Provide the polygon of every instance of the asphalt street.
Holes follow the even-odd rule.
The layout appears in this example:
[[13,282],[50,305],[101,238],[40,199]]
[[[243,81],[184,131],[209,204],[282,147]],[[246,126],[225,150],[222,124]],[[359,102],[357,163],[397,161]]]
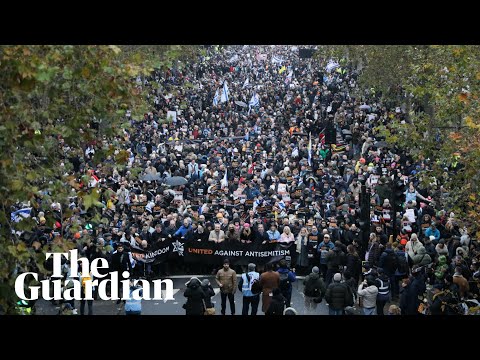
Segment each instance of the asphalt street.
[[[191,277],[184,277],[172,276],[174,287],[174,300],[142,300],[142,315],[184,315],[185,311],[182,307],[186,300],[183,294],[186,288],[185,284]],[[328,307],[324,301],[318,305],[315,312],[307,313],[305,311],[303,291],[303,279],[299,279],[291,285],[293,286],[291,306],[296,309],[299,315],[328,315]],[[125,313],[122,305],[117,305],[115,301],[95,300],[93,304],[93,315],[124,315]],[[60,305],[54,305],[50,302],[40,299],[36,305],[38,315],[57,315],[60,307]],[[212,297],[212,302],[215,307],[217,315],[220,314],[221,304],[220,290],[216,284],[213,276],[198,276],[200,280],[207,278],[209,279],[215,291],[215,296]],[[242,293],[236,290],[235,297],[236,315],[241,315],[242,307]],[[263,315],[260,300],[259,309],[257,315]],[[76,300],[75,305],[79,312],[80,306],[80,302]],[[227,315],[230,314],[230,307],[227,299]]]

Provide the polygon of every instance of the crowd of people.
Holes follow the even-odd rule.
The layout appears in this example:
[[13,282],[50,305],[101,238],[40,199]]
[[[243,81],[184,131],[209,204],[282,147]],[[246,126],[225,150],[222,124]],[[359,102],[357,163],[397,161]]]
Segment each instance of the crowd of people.
[[[68,204],[48,203],[39,195],[39,208],[33,210],[32,215],[38,224],[34,232],[24,232],[22,239],[35,248],[54,243],[58,235],[74,243],[82,255],[91,258],[104,257],[112,264],[111,270],[130,270],[138,276],[163,276],[192,273],[215,274],[221,290],[223,315],[227,297],[234,314],[233,293],[238,285],[223,286],[232,270],[246,275],[241,288],[244,296],[254,297],[243,304],[243,313],[256,312],[262,297],[262,311],[267,313],[271,303],[284,302],[283,311],[272,309],[270,313],[281,313],[290,306],[291,284],[296,275],[305,275],[305,307],[312,311],[324,299],[331,315],[344,314],[357,303],[366,315],[383,315],[386,306],[397,300],[399,305],[391,312],[409,315],[423,313],[439,314],[458,313],[454,308],[464,300],[478,297],[480,245],[450,210],[440,183],[423,187],[421,180],[429,177],[431,159],[415,162],[408,150],[389,147],[377,132],[378,125],[388,125],[392,118],[408,121],[403,105],[387,103],[372,89],[361,90],[357,83],[359,71],[346,61],[299,57],[298,48],[293,46],[212,46],[196,62],[179,64],[166,71],[156,71],[147,77],[137,79],[137,86],[146,91],[151,110],[141,118],[135,118],[127,111],[123,134],[110,139],[103,137],[84,145],[83,149],[70,149],[58,139],[65,160],[61,165],[84,189],[99,188],[100,216],[92,219],[96,207],[87,210],[74,188]],[[271,265],[214,269],[205,265],[186,263],[178,256],[158,264],[142,264],[131,256],[119,258],[117,248],[119,244],[146,251],[158,242],[176,238],[184,241],[254,243],[275,243],[292,251],[292,256],[280,265],[276,276]],[[210,285],[193,278],[184,296],[202,300],[203,307],[188,305],[187,313],[204,313],[209,304]],[[396,206],[392,191],[399,180],[405,184],[403,206]],[[187,184],[167,187],[164,180],[175,176],[186,178]],[[280,288],[280,279],[286,272],[290,287]],[[257,279],[263,286],[253,295],[251,287]],[[115,163],[119,154],[125,154],[126,164]],[[329,139],[328,129],[334,129],[334,140]],[[365,204],[366,193],[371,203]]]

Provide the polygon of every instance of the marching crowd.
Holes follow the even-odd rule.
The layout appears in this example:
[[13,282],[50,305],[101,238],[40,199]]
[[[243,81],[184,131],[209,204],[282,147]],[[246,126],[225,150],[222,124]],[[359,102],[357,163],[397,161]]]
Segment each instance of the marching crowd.
[[[81,254],[90,258],[104,257],[111,263],[111,270],[131,270],[138,276],[167,276],[172,273],[211,273],[213,267],[185,263],[177,256],[159,264],[143,264],[130,257],[119,257],[118,244],[145,250],[168,238],[189,241],[235,242],[241,244],[276,243],[279,247],[291,249],[292,257],[281,261],[277,270],[270,264],[231,267],[227,259],[221,270],[213,271],[221,291],[222,314],[226,314],[226,299],[235,314],[233,294],[239,288],[244,298],[242,314],[256,313],[261,299],[261,310],[267,314],[297,313],[290,307],[292,284],[298,275],[307,276],[303,279],[306,310],[312,312],[321,301],[327,302],[331,316],[349,313],[353,306],[359,306],[365,315],[402,314],[457,314],[459,303],[478,297],[480,246],[450,210],[441,184],[434,182],[425,188],[421,180],[429,177],[430,158],[415,162],[408,150],[388,146],[377,132],[377,125],[388,125],[392,118],[409,121],[402,105],[386,103],[373,89],[362,90],[357,85],[358,71],[345,61],[336,62],[313,58],[300,58],[298,48],[291,46],[229,46],[224,48],[212,47],[196,62],[182,64],[137,80],[137,86],[147,91],[151,110],[141,118],[135,118],[127,111],[123,134],[112,139],[100,138],[87,144],[80,150],[68,148],[58,139],[65,161],[60,165],[85,188],[98,188],[101,216],[87,222],[94,209],[86,210],[74,188],[68,204],[48,203],[39,196],[40,207],[31,213],[39,225],[33,232],[25,232],[21,239],[36,249],[55,242],[55,236],[62,236],[75,244]],[[189,282],[185,293],[187,314],[211,313],[212,285],[194,278]],[[395,206],[392,190],[399,179],[405,186],[402,208]],[[166,179],[179,176],[188,180],[184,185],[166,186]],[[118,154],[125,154],[126,165],[116,164],[115,159]],[[365,194],[371,203],[364,205]],[[235,272],[243,273],[238,281]]]

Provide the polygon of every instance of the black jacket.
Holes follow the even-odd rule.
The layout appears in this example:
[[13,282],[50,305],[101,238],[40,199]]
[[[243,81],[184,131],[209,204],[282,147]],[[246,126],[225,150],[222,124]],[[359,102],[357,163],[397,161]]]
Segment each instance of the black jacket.
[[190,282],[185,291],[183,295],[187,298],[187,302],[184,304],[184,308],[186,311],[186,315],[203,315],[205,309],[204,302],[206,298],[205,292],[203,291],[201,286],[199,282],[194,280],[195,281]]
[[265,314],[266,315],[283,315],[283,312],[285,308],[286,299],[281,293],[279,289],[275,289],[274,294],[272,298],[272,301]]
[[112,264],[111,262],[112,271],[127,271],[131,272],[132,271],[132,267],[129,258],[129,253],[125,251],[119,252],[117,251],[116,253],[112,255]]
[[205,294],[205,307],[208,308],[213,308],[214,306],[211,301],[211,297],[215,295],[215,293],[212,286],[210,285],[206,286],[202,285],[201,287]]
[[342,310],[346,307],[348,293],[347,284],[334,282],[329,285],[327,289],[325,299],[331,308],[337,310]]

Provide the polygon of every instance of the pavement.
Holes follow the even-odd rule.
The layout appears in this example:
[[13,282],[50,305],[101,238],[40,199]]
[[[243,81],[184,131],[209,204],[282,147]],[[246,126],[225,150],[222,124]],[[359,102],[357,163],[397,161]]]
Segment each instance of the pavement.
[[[185,311],[182,307],[186,300],[183,294],[186,288],[185,284],[193,275],[187,276],[170,276],[174,285],[174,300],[142,300],[142,315],[185,315]],[[299,315],[328,315],[328,306],[324,300],[317,307],[316,311],[307,314],[305,311],[303,291],[303,277],[298,277],[299,279],[292,284],[292,295],[291,306],[296,309]],[[93,315],[124,315],[125,313],[122,304],[117,306],[116,301],[95,300],[93,304]],[[60,307],[59,305],[53,305],[51,302],[41,299],[36,302],[37,315],[57,315]],[[221,303],[220,290],[216,284],[213,276],[207,276],[197,275],[200,280],[208,278],[214,289],[216,295],[211,298],[216,310],[216,314],[220,314]],[[235,294],[235,299],[236,315],[241,315],[242,307],[242,293],[237,290]],[[79,314],[80,305],[80,301],[74,301]],[[257,315],[263,315],[260,300],[259,309]],[[227,314],[230,314],[230,306],[227,298]],[[355,314],[361,314],[360,310],[357,308]],[[388,310],[388,303],[386,308]]]

